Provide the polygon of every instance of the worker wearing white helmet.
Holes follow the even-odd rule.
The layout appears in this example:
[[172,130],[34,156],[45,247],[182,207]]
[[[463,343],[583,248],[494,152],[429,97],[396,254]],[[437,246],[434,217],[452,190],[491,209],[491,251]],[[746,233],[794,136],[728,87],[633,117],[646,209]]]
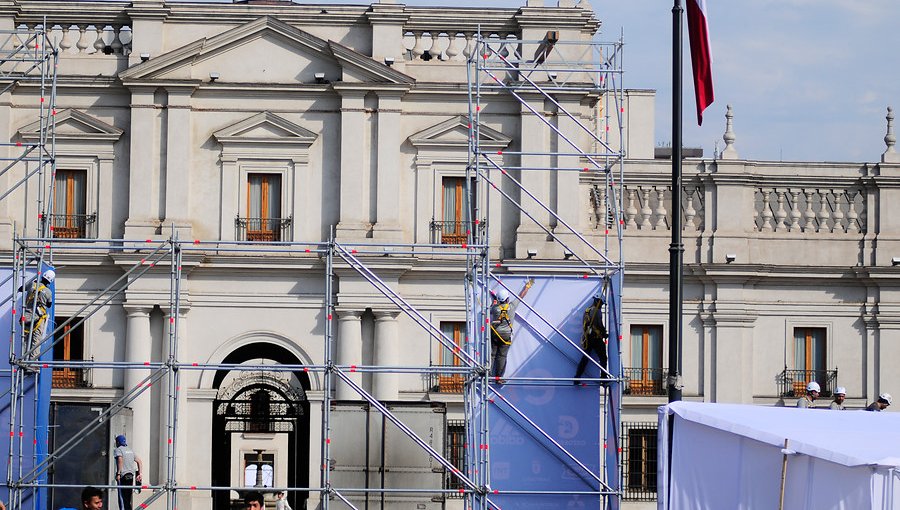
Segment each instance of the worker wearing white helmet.
[[888,393],[882,393],[875,402],[866,407],[866,411],[880,412],[882,411],[892,404],[892,396]]
[[806,394],[797,400],[796,407],[799,408],[815,408],[815,401],[818,397],[821,390],[820,386],[817,382],[813,381],[807,384],[806,390]]
[[[496,291],[491,291],[494,300],[490,309],[491,369],[490,376],[500,383],[505,383],[502,379],[506,366],[508,352],[512,344],[512,325],[518,300],[511,304],[509,291],[501,285]],[[534,279],[529,279],[525,284],[518,296],[522,300],[534,282]]]
[[834,390],[834,400],[830,404],[829,408],[832,410],[845,410],[844,402],[846,395],[846,388],[839,386]]
[[42,273],[18,290],[27,293],[22,307],[21,319],[27,346],[37,345],[43,338],[50,308],[54,299],[49,286],[55,279],[55,271],[51,269],[45,269]]

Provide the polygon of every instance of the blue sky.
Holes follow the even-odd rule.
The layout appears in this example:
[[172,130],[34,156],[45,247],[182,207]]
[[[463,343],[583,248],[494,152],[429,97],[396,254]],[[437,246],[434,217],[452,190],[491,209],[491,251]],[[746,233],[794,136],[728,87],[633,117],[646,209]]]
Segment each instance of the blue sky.
[[[706,112],[702,128],[696,125],[689,53],[685,48],[684,145],[704,147],[705,155],[711,157],[717,140],[721,150],[726,104],[732,104],[735,114],[736,148],[742,158],[764,160],[838,161],[877,162],[884,148],[886,106],[893,105],[900,124],[900,0],[707,0],[714,62],[713,67],[716,101]],[[614,40],[625,30],[625,87],[657,89],[656,138],[658,145],[671,141],[671,0],[589,0],[603,24],[600,40]],[[519,7],[525,0],[396,0],[409,5],[437,5]],[[365,1],[305,1],[301,3],[370,3]],[[557,0],[544,0],[548,6]]]

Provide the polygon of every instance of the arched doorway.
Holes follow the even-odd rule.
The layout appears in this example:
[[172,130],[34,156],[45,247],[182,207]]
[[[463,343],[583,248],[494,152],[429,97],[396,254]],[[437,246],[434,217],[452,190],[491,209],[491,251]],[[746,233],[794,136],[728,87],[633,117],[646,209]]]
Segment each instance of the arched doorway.
[[[270,487],[309,487],[309,407],[305,392],[310,388],[308,374],[302,371],[288,372],[255,369],[251,370],[220,370],[215,373],[214,386],[219,391],[213,404],[212,431],[212,456],[211,478],[213,486],[245,487],[247,491],[258,490],[265,493]],[[253,343],[235,350],[223,360],[222,364],[248,364],[259,365],[302,364],[294,355],[282,347],[266,343]],[[227,489],[213,492],[214,509],[230,509],[233,493]],[[304,508],[307,492],[289,492],[289,502],[293,508]],[[238,491],[239,498],[244,494]]]

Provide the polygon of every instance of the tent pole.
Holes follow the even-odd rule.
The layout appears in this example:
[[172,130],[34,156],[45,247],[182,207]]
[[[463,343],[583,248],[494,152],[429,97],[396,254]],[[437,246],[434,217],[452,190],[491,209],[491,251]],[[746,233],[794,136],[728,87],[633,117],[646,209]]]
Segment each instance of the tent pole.
[[784,510],[784,500],[786,480],[786,473],[788,457],[788,444],[789,440],[786,438],[784,442],[783,457],[781,480],[780,493],[779,510]]

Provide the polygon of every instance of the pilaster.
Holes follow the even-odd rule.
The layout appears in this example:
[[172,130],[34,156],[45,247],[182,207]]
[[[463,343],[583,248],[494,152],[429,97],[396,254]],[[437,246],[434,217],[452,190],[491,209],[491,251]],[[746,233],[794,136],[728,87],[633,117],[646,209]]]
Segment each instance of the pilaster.
[[364,188],[364,179],[368,178],[365,165],[366,143],[363,134],[365,130],[365,118],[364,101],[367,91],[359,88],[341,88],[337,90],[342,96],[341,111],[341,151],[340,186],[340,220],[336,228],[336,235],[339,240],[360,240],[366,238],[369,227],[366,218],[364,206],[366,202],[362,200]]
[[[337,364],[347,366],[358,366],[362,364],[362,337],[361,310],[337,310],[338,317]],[[342,380],[335,378],[335,398],[339,400],[357,400],[361,398],[357,392]],[[345,374],[356,384],[362,387],[362,374],[357,371],[351,372],[350,369],[345,369]]]
[[158,170],[158,137],[156,131],[156,121],[155,87],[136,86],[132,88],[130,143],[129,194],[129,217],[125,224],[125,237],[129,239],[144,239],[154,235],[159,225],[158,215],[159,189],[154,178]]
[[[399,360],[399,334],[397,318],[400,312],[394,311],[375,311],[375,329],[374,364],[380,367],[397,367]],[[374,377],[374,396],[380,401],[398,400],[399,395],[399,373],[377,372]]]
[[180,238],[193,239],[190,211],[191,200],[190,171],[192,158],[191,99],[194,87],[173,87],[167,89],[168,94],[167,113],[166,173],[165,206],[165,225],[174,224],[181,234]]
[[389,241],[400,241],[402,236],[400,221],[401,196],[400,191],[400,163],[399,158],[401,141],[398,127],[400,123],[401,105],[400,98],[404,91],[378,91],[377,133],[377,182],[376,223],[374,227],[373,237],[378,240]]

